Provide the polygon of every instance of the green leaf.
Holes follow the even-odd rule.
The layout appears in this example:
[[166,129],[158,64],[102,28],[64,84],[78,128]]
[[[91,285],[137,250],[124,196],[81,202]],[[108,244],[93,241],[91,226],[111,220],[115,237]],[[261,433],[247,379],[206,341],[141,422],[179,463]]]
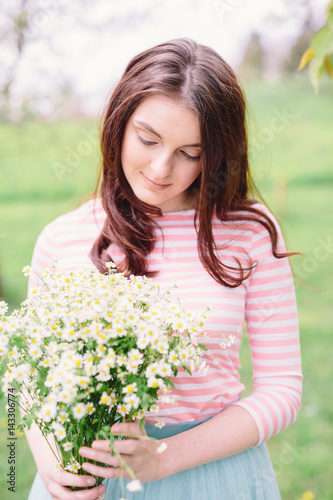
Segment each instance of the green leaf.
[[324,58],[327,54],[331,54],[333,51],[333,31],[327,25],[317,32],[314,36],[311,41],[311,47],[313,50],[315,56]]
[[320,78],[324,69],[324,62],[322,58],[321,58],[316,57],[311,60],[309,68],[309,73],[312,84],[313,84],[315,93],[317,94],[319,90],[319,86]]
[[329,55],[331,56],[327,55],[324,60],[324,66],[327,74],[332,80],[333,78],[333,54]]
[[297,67],[297,71],[299,71],[303,69],[309,62],[313,57],[314,53],[312,48],[310,47],[303,53],[298,69]]
[[202,344],[198,344],[198,345],[202,350],[206,351],[209,349],[205,346],[207,345]]
[[145,418],[143,417],[140,422],[140,426],[139,427],[141,431],[143,429],[146,422]]

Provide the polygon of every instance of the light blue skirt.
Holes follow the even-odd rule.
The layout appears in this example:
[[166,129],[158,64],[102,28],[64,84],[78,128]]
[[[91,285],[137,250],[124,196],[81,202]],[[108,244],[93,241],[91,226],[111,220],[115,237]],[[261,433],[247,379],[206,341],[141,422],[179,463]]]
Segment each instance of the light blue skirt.
[[[266,444],[265,443],[232,456],[177,473],[161,480],[143,484],[143,492],[132,493],[126,490],[126,500],[281,500],[274,472]],[[146,424],[145,428],[148,436],[158,439],[163,439],[183,432],[203,422],[197,422],[166,425],[160,430],[151,424]],[[107,479],[102,482],[108,487],[103,500],[118,500],[123,497],[123,490],[119,479]],[[52,500],[37,472],[28,500]],[[127,480],[123,480],[123,484],[126,486]]]

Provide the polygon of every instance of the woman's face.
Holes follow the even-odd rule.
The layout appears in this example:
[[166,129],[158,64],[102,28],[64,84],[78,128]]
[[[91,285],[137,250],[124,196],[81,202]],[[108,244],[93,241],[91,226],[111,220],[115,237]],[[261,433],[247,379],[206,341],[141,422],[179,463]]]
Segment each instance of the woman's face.
[[201,143],[199,120],[195,112],[186,107],[179,101],[160,95],[155,95],[147,98],[139,104],[130,118],[126,126],[122,146],[121,158],[124,174],[134,193],[142,201],[159,208],[164,212],[178,211],[193,207],[193,200],[188,190],[201,171]]

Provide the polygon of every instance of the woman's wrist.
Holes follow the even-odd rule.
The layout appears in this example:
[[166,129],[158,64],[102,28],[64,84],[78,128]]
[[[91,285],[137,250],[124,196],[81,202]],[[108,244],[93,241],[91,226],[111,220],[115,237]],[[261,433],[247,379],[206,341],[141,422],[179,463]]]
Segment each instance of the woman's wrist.
[[164,478],[184,470],[190,469],[212,461],[218,460],[238,453],[254,446],[258,443],[259,435],[258,429],[256,423],[247,411],[240,407],[236,406],[232,406],[209,420],[193,428],[163,440],[168,445],[167,449],[157,460],[158,479]]
[[[175,452],[176,448],[173,442],[171,447],[170,444],[173,438],[167,438],[162,440],[163,443],[166,443],[167,447],[165,451],[161,453],[156,452],[156,460],[157,480],[163,479],[183,470],[182,468],[177,469],[176,465],[178,462],[177,456],[175,456]],[[182,454],[179,449],[177,455]]]
[[39,464],[38,467],[38,472],[40,476],[41,480],[42,480],[47,490],[52,479],[52,474],[57,470],[56,467],[57,464],[54,460],[53,462],[45,464]]

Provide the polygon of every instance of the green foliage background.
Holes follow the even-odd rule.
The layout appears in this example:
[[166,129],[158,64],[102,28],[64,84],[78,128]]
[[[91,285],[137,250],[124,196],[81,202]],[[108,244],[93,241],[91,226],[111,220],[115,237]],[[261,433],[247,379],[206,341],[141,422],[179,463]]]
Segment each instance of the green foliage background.
[[[333,498],[333,471],[331,456],[333,447],[332,348],[332,299],[333,239],[332,106],[333,87],[326,80],[322,80],[320,93],[315,96],[306,75],[298,74],[294,78],[275,84],[259,82],[243,82],[249,105],[250,151],[254,176],[264,198],[277,217],[283,229],[288,249],[302,252],[304,256],[294,256],[291,260],[295,273],[303,284],[295,280],[299,313],[304,375],[303,406],[296,423],[270,440],[268,444],[283,500],[299,500],[305,490],[312,490],[318,499],[327,500]],[[94,188],[99,160],[95,120],[48,123],[27,122],[16,125],[0,125],[0,255],[1,295],[14,308],[25,298],[27,281],[21,272],[22,267],[30,262],[36,238],[44,226],[56,217],[76,207],[80,199]],[[26,499],[36,470],[25,436],[17,436],[16,493],[7,492],[8,455],[6,447],[7,433],[7,416],[3,400],[0,411],[0,485],[2,500]],[[245,334],[242,349],[242,376],[247,386],[247,393],[251,392],[251,365]]]

